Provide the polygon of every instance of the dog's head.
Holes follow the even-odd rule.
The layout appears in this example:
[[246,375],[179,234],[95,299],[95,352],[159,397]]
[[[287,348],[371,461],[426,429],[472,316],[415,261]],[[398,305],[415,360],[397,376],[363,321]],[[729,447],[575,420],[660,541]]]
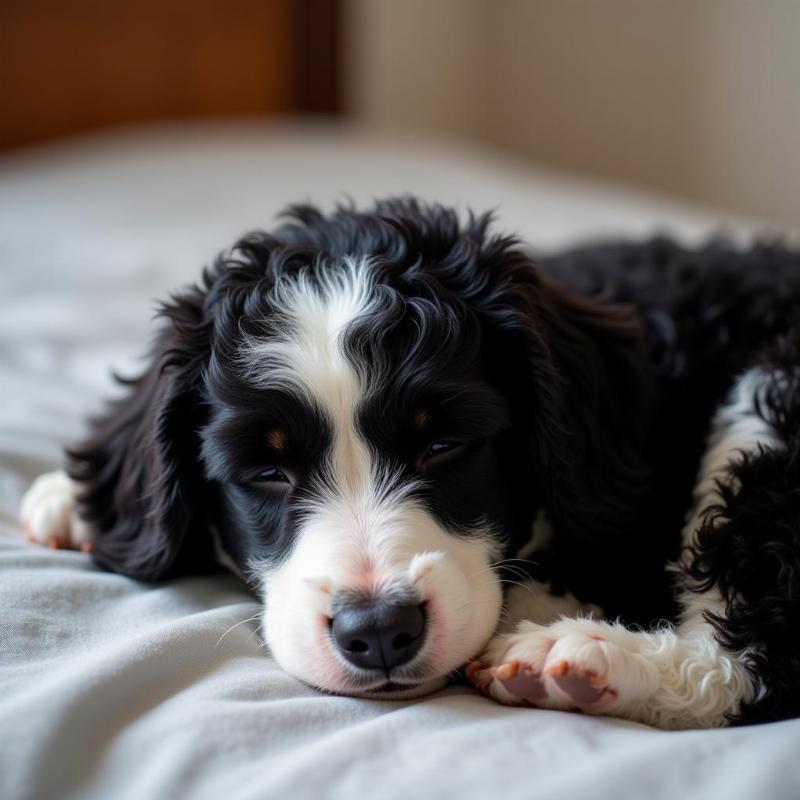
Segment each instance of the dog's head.
[[454,212],[407,199],[383,202],[366,214],[342,207],[327,218],[309,206],[291,209],[292,221],[272,235],[257,233],[244,238],[206,274],[202,285],[178,296],[163,310],[169,322],[157,343],[153,366],[98,428],[94,441],[73,456],[72,474],[85,485],[84,510],[99,529],[94,552],[100,564],[149,581],[196,567],[210,548],[264,596],[264,634],[272,652],[287,671],[320,688],[343,693],[423,693],[443,684],[446,676],[481,651],[502,614],[502,564],[528,542],[535,513],[544,508],[561,534],[579,541],[609,535],[623,528],[642,488],[641,429],[631,411],[643,401],[639,329],[626,311],[569,296],[542,278],[513,238],[489,236],[486,215],[461,224]]

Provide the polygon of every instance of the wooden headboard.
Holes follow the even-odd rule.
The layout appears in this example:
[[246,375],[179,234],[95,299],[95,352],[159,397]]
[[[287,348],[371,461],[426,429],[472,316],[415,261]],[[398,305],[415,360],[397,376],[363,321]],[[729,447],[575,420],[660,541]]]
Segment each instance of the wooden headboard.
[[1,0],[0,13],[0,148],[9,148],[49,138],[119,124],[165,118],[303,112],[336,112],[339,108],[338,67],[338,0]]

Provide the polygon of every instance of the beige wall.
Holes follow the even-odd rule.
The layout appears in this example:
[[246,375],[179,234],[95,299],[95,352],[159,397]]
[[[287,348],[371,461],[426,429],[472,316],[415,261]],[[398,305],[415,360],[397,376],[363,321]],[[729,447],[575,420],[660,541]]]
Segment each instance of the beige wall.
[[347,99],[355,114],[373,126],[455,132],[556,167],[637,183],[753,215],[780,224],[800,228],[800,0],[395,0],[349,0],[346,30],[349,56],[346,69]]
[[480,127],[485,99],[491,91],[487,67],[488,49],[484,21],[487,0],[345,0],[345,104],[366,122],[385,128],[463,132],[472,136]]

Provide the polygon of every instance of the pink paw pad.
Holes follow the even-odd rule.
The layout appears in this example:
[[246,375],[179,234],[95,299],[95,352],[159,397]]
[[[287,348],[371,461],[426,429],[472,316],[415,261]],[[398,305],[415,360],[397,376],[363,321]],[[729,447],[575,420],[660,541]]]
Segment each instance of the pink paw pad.
[[547,692],[539,674],[516,659],[496,666],[488,666],[484,663],[474,662],[467,667],[466,673],[468,678],[485,694],[492,695],[492,685],[495,680],[511,695],[521,702],[536,703],[541,701],[547,697]]
[[606,678],[591,671],[581,671],[566,661],[561,661],[545,669],[545,674],[553,680],[560,691],[567,696],[580,707],[593,707],[604,706],[613,702],[617,697],[617,691],[607,685]]
[[539,674],[527,667],[520,669],[517,662],[512,662],[517,666],[510,675],[506,670],[506,678],[496,672],[510,665],[501,665],[495,672],[495,676],[509,693],[523,700],[535,703],[541,701],[547,697],[547,692]]

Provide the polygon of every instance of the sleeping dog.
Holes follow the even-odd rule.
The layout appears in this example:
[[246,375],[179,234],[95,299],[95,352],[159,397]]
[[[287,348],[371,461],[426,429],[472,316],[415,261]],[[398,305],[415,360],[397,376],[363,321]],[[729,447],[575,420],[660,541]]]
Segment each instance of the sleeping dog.
[[164,303],[149,369],[95,422],[89,440],[67,453],[67,471],[41,476],[23,499],[22,520],[29,537],[52,546],[82,546],[103,567],[148,582],[225,565],[263,597],[262,629],[272,654],[289,673],[325,691],[370,697],[405,698],[435,691],[461,670],[497,702],[619,716],[668,729],[783,719],[800,712],[800,256],[773,242],[742,251],[718,241],[692,251],[660,238],[641,244],[604,244],[535,259],[514,237],[492,233],[489,214],[461,220],[454,211],[404,198],[384,201],[365,213],[343,206],[327,216],[312,206],[292,207],[276,232],[248,234],[204,272],[202,281]]

